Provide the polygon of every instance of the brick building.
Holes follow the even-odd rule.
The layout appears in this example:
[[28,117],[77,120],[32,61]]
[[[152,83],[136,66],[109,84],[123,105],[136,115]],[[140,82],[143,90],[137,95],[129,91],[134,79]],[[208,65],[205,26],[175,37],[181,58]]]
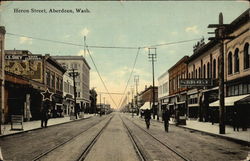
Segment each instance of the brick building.
[[169,108],[171,113],[173,114],[177,112],[178,112],[178,115],[182,117],[185,117],[187,109],[186,107],[187,105],[186,99],[187,95],[187,88],[185,87],[180,87],[179,82],[180,79],[185,79],[187,78],[188,68],[187,61],[189,57],[190,56],[184,56],[184,57],[180,59],[177,63],[168,70],[169,76]]

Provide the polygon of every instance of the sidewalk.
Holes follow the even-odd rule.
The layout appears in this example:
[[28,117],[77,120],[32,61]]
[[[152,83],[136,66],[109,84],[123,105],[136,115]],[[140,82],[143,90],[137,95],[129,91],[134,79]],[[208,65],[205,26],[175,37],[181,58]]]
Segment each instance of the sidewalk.
[[[39,120],[35,120],[37,121],[33,121],[23,122],[23,130],[11,130],[11,126],[10,124],[6,124],[2,125],[2,135],[0,135],[0,138],[4,136],[12,135],[18,133],[20,133],[32,130],[41,128],[41,121]],[[48,120],[48,126],[51,126],[66,123],[66,122],[77,121],[75,120],[70,120],[70,117],[68,116],[64,116],[66,117],[58,118],[52,118]],[[94,116],[94,114],[84,114],[84,116],[85,117],[76,120],[84,119]],[[14,127],[20,127],[20,125],[14,125]]]
[[[222,137],[237,142],[245,144],[250,145],[250,128],[247,129],[247,131],[242,131],[242,128],[239,129],[239,132],[235,131],[233,131],[233,127],[231,126],[226,126],[225,129],[225,134],[219,134],[219,125],[220,124],[216,123],[213,125],[212,126],[211,122],[200,122],[196,120],[186,120],[186,125],[179,125],[178,127],[186,128],[189,129],[197,131],[203,132],[210,135]],[[170,124],[174,125],[175,123],[171,121],[170,120]],[[159,121],[160,122],[162,122],[162,118],[160,116]],[[155,120],[153,121],[158,121],[155,117]],[[138,117],[137,115],[136,117]]]

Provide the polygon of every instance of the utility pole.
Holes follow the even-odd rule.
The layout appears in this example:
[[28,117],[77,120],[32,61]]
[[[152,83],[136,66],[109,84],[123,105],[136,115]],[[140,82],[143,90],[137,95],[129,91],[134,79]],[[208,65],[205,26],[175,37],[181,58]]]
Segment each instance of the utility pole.
[[75,72],[75,69],[71,69],[72,72],[69,72],[69,76],[72,77],[73,77],[73,84],[74,88],[73,86],[74,90],[74,104],[75,102],[74,109],[74,113],[77,120],[77,110],[78,110],[76,106],[76,99],[77,95],[76,88],[75,78],[80,74],[77,72]]
[[138,87],[139,79],[139,75],[135,75],[134,78],[134,80],[136,88],[136,98],[135,103],[137,115],[139,114],[138,109],[139,111],[138,106]]
[[105,113],[105,97],[103,97],[104,103],[104,115]]
[[84,59],[86,56],[86,36],[84,36]]
[[207,27],[210,28],[216,28],[215,31],[215,32],[209,32],[209,34],[213,34],[215,33],[215,37],[209,38],[209,40],[214,40],[219,42],[220,44],[219,67],[219,104],[220,102],[219,111],[219,133],[221,134],[225,134],[225,102],[224,83],[224,40],[228,39],[232,39],[235,37],[226,36],[225,34],[225,30],[227,26],[230,26],[227,24],[223,24],[223,16],[221,12],[219,15],[219,24],[211,24]]
[[132,85],[131,87],[131,107],[132,113],[132,117],[134,117],[134,109],[133,111],[134,107],[134,103],[133,99],[134,95],[133,97],[134,89]]
[[[155,88],[154,73],[154,62],[156,62],[157,55],[156,54],[156,48],[148,48],[149,53],[148,56],[150,62],[151,60],[152,64],[152,69],[153,85],[152,91],[153,101],[152,107],[153,111],[153,119],[155,119],[155,115],[157,112],[155,106],[155,91],[154,86]],[[154,51],[151,51],[152,50]],[[158,117],[157,118],[158,120]]]
[[100,117],[101,115],[102,106],[101,103],[101,92],[100,94]]
[[0,60],[1,60],[0,64],[1,70],[1,77],[0,75],[1,80],[0,85],[1,85],[0,90],[1,101],[0,102],[1,102],[0,107],[0,136],[2,133],[2,125],[4,118],[3,120],[4,116],[4,112],[3,114],[4,106],[5,96],[4,92],[5,82],[5,63],[4,58],[5,60],[4,48],[5,42],[4,44],[5,40],[5,34],[6,32],[5,27],[1,26],[0,27],[0,35],[1,39],[0,44],[0,55],[1,59]]

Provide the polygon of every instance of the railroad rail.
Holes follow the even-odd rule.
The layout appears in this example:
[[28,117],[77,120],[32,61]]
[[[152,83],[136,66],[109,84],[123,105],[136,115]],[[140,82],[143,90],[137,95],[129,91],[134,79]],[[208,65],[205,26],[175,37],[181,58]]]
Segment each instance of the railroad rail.
[[[85,132],[92,128],[101,123],[101,122],[98,123],[93,126],[90,126],[90,127],[80,132],[74,136],[59,144],[54,146],[54,147],[51,148],[35,157],[30,161],[37,161],[44,157],[53,151],[59,148],[73,140],[75,138],[76,138]],[[112,115],[109,119],[109,120],[105,125],[106,127],[107,125],[113,117]],[[103,131],[103,128],[102,129]]]
[[102,128],[90,143],[87,147],[88,148],[85,148],[81,155],[79,157],[76,161],[84,161],[86,157],[89,153],[96,142],[100,136],[106,128],[112,119],[114,117],[112,116],[109,120]]
[[141,151],[137,143],[136,142],[134,137],[131,131],[128,127],[123,120],[119,114],[120,119],[122,120],[123,126],[127,129],[127,133],[132,143],[137,155],[138,155],[138,156],[140,160],[141,161],[145,161],[147,160],[145,155],[143,154],[142,149]]
[[145,129],[140,126],[132,121],[126,117],[125,118],[131,122],[137,127],[153,138],[155,140],[168,149],[177,155],[182,159],[186,161],[192,161],[192,160],[185,156],[180,152],[176,150],[169,145],[165,143],[164,143],[160,140],[154,136]]

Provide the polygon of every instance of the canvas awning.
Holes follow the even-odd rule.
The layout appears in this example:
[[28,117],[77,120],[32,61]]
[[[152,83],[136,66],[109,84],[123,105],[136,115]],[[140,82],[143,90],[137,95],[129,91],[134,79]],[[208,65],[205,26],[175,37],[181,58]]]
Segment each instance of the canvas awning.
[[[249,96],[249,94],[245,95],[235,96],[229,97],[225,97],[225,106],[234,106],[235,102],[236,102]],[[218,107],[219,105],[219,100],[216,101],[209,104],[210,107]]]
[[151,109],[150,102],[145,102],[143,106],[140,107],[141,111],[142,110],[150,109],[149,110]]

